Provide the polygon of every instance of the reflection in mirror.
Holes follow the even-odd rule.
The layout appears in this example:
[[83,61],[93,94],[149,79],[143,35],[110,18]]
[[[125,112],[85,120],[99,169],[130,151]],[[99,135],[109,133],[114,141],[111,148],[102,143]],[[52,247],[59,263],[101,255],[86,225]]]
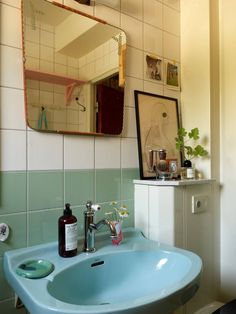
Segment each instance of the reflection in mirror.
[[121,133],[123,124],[124,96],[126,39],[125,33],[120,29],[88,16],[83,13],[77,11],[56,3],[51,3],[46,0],[23,0],[22,13],[23,22],[24,66],[26,106],[26,119],[29,127],[36,130],[62,133],[89,134],[113,134],[117,135]]

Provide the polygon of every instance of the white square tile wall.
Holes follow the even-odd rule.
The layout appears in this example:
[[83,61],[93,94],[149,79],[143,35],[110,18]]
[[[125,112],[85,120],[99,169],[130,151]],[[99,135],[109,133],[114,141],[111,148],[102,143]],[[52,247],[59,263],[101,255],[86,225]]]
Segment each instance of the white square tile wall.
[[179,36],[180,32],[180,27],[179,12],[167,6],[164,6],[163,15],[163,27],[165,31],[169,32],[178,36]]
[[117,169],[121,168],[121,153],[120,142],[120,138],[104,138],[96,137],[95,140],[95,168],[98,169],[111,168]]
[[143,23],[140,21],[136,19],[123,14],[121,16],[121,28],[125,30],[127,38],[128,43],[132,46],[139,49],[142,49],[143,45]]
[[28,170],[52,170],[63,169],[63,136],[58,134],[49,134],[30,131],[28,134],[27,142],[28,146]]
[[118,47],[117,43],[114,39],[110,39],[110,40],[96,48],[95,50],[84,56],[78,59],[78,63],[79,67],[78,68],[79,78],[87,81],[95,79],[101,75],[105,72],[113,71],[117,66],[118,61],[117,57],[118,53]]
[[[21,32],[21,17],[20,10],[13,10],[10,6],[6,5],[1,5],[0,3],[1,17],[1,25],[8,25],[5,32],[1,32],[1,43],[7,45],[15,47],[20,48],[22,47]],[[18,0],[19,4],[21,2]],[[11,22],[14,21],[14,23]]]
[[0,111],[1,113],[0,118],[0,122],[1,128],[6,129],[12,129],[25,130],[26,128],[25,118],[24,111],[24,95],[23,90],[3,87],[1,87],[0,90]]
[[[145,72],[145,56],[147,52],[166,60],[173,60],[179,62],[180,58],[179,18],[180,12],[179,0],[120,0],[118,6],[114,8],[102,5],[86,6],[79,4],[72,0],[56,0],[59,2],[100,18],[116,26],[122,27],[127,34],[126,81],[124,124],[122,135],[122,145],[117,145],[118,139],[109,140],[109,149],[116,151],[115,167],[130,166],[137,167],[137,157],[129,153],[136,147],[135,142],[137,137],[133,90],[135,89],[158,94],[169,95],[179,98],[179,91],[171,90],[166,87],[164,83],[146,79]],[[15,162],[11,161],[6,162],[9,149],[1,148],[3,158],[2,169],[21,169],[25,167],[27,155],[29,159],[26,165],[31,169],[60,169],[64,167],[68,169],[93,167],[94,159],[86,161],[76,161],[76,157],[71,159],[64,152],[66,146],[70,145],[70,151],[76,151],[83,146],[95,156],[95,152],[90,140],[78,144],[76,140],[66,139],[64,145],[60,135],[42,137],[33,131],[26,129],[24,120],[23,79],[21,37],[20,0],[1,0],[1,18],[2,24],[0,44],[1,54],[1,130],[11,130],[21,142],[25,142],[21,149],[26,150],[22,157],[24,161]],[[105,57],[107,49],[111,49],[112,43],[96,50],[90,58],[85,57],[78,60],[71,58],[66,58],[61,54],[54,51],[53,29],[46,25],[42,25],[41,28],[37,27],[35,32],[29,26],[27,32],[31,33],[31,39],[27,44],[32,56],[37,50],[37,58],[27,57],[27,63],[37,69],[52,71],[57,71],[63,75],[69,75],[75,78],[83,74],[82,68],[86,67],[86,74],[92,75],[103,67],[112,64],[112,60],[108,61]],[[35,96],[36,102],[40,100],[49,105],[58,104],[58,94],[64,92],[63,88],[59,86],[41,85],[41,92]],[[97,156],[101,156],[104,146],[103,140],[96,139],[96,148]],[[45,155],[50,157],[38,158],[37,154],[44,154],[34,145],[34,141],[45,148]],[[2,142],[9,147],[7,139],[13,137],[6,132],[1,132]],[[111,165],[102,161],[102,157],[98,158],[95,166],[109,168]],[[55,123],[63,126],[63,112],[60,112]],[[38,110],[31,113],[34,118],[34,123],[37,123]],[[56,147],[57,156],[55,163],[52,147]],[[28,133],[28,137],[20,135],[17,130]],[[40,49],[40,42],[43,43],[44,49]],[[66,120],[72,122],[68,114]],[[32,94],[35,88],[32,84]],[[53,116],[49,111],[48,116]],[[14,154],[13,159],[18,158]]]
[[3,45],[1,45],[0,50],[1,59],[0,62],[0,85],[2,86],[23,89],[23,68],[22,61],[23,59],[22,50],[17,48]]
[[109,7],[101,5],[96,5],[94,9],[95,15],[96,17],[101,19],[112,25],[119,27],[120,25],[120,12]]
[[143,18],[143,11],[142,9],[143,5],[143,1],[141,0],[121,0],[121,10],[123,13],[133,17],[139,20],[142,20]]
[[159,28],[159,29],[163,29],[163,5],[161,2],[154,0],[149,0],[147,1],[143,1],[144,13],[144,22],[152,25]]
[[121,167],[124,168],[138,168],[138,149],[137,142],[135,138],[123,138],[121,141]]
[[0,132],[1,154],[0,152],[1,166],[1,171],[17,171],[26,170],[26,135],[25,131],[6,129],[8,130],[1,130]]
[[163,54],[163,31],[161,30],[160,29],[148,24],[144,24],[144,50],[148,53],[154,54],[155,55],[162,56]]
[[71,136],[65,136],[64,139],[64,168],[67,169],[94,169],[94,158],[95,142],[93,137],[87,137],[83,136],[79,137]]

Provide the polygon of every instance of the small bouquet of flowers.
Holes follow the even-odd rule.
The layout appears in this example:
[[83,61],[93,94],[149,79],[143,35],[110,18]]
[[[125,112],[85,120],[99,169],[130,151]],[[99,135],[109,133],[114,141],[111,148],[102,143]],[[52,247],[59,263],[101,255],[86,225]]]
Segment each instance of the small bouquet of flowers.
[[124,205],[117,207],[118,203],[119,202],[113,201],[109,204],[112,208],[112,210],[106,213],[106,214],[109,218],[114,224],[116,229],[117,235],[117,237],[112,239],[113,246],[114,245],[118,245],[121,243],[122,239],[122,230],[121,228],[123,220],[129,216],[129,214],[126,206]]

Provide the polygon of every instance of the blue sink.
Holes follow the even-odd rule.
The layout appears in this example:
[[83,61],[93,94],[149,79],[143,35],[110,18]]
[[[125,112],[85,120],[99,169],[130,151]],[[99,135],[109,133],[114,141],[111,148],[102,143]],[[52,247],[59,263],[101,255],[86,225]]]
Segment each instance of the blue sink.
[[[127,229],[124,233],[124,240],[119,247],[111,245],[110,240],[103,236],[96,238],[97,251],[91,254],[81,253],[75,257],[67,259],[59,257],[57,253],[57,244],[53,243],[17,250],[6,252],[4,256],[4,269],[7,280],[32,314],[50,314],[54,313],[67,314],[94,314],[117,313],[121,314],[140,313],[171,313],[191,298],[199,288],[199,279],[202,265],[200,257],[191,252],[162,244],[144,238],[139,230],[133,229]],[[25,263],[30,259],[40,259],[50,261],[54,266],[54,270],[46,277],[39,279],[30,279],[19,276],[16,272],[18,266]]]

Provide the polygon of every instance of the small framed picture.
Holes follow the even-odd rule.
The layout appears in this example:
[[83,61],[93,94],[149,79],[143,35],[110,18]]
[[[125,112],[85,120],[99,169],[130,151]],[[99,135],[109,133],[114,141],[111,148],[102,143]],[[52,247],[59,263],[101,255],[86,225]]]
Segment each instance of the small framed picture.
[[177,99],[155,94],[147,93],[142,91],[134,90],[135,100],[135,105],[137,129],[139,160],[140,178],[143,179],[155,179],[155,173],[150,166],[150,151],[154,150],[159,151],[164,149],[167,154],[167,159],[174,161],[177,164],[172,164],[173,171],[176,170],[177,165],[181,163],[181,154],[176,149],[175,139],[179,126],[178,102]]
[[180,85],[179,64],[172,61],[166,60],[165,61],[165,83],[168,88],[180,90]]
[[151,80],[153,80],[159,82],[163,82],[163,59],[153,55],[146,54],[145,58],[146,70],[146,79]]

